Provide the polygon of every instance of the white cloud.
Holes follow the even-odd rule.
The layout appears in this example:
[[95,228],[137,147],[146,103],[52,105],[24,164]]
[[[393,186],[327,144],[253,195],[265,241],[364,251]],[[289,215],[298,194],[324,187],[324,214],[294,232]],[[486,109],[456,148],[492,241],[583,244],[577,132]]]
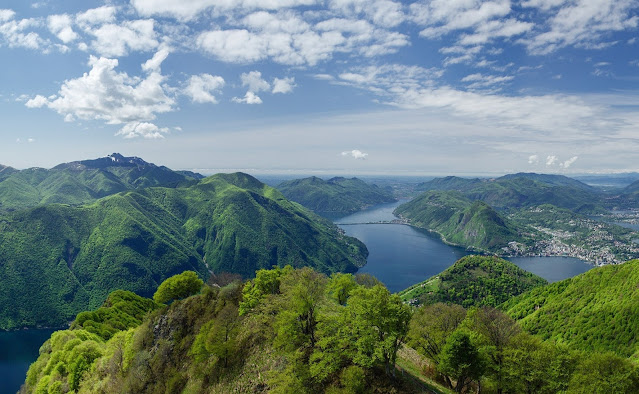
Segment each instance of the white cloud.
[[242,86],[247,87],[250,92],[257,93],[261,91],[265,91],[270,90],[271,86],[266,80],[262,79],[262,74],[258,71],[252,71],[248,73],[242,73],[240,77],[242,82]]
[[190,77],[188,84],[184,91],[185,94],[191,98],[193,103],[211,103],[215,104],[218,102],[214,94],[220,92],[225,83],[224,79],[219,76],[215,76],[208,74],[202,74],[198,75],[194,75]]
[[143,122],[130,122],[121,128],[115,135],[121,136],[127,139],[130,139],[138,137],[142,137],[148,139],[155,139],[164,138],[164,134],[169,132],[169,128],[160,128],[153,123]]
[[125,21],[120,24],[104,24],[97,28],[89,27],[84,31],[95,37],[91,45],[94,50],[100,55],[108,57],[114,57],[125,56],[131,51],[150,51],[155,49],[159,46],[154,29],[154,21],[150,19],[145,20],[139,20]]
[[358,17],[362,15],[375,24],[384,27],[394,27],[405,21],[406,17],[404,13],[402,3],[388,0],[329,0],[329,7],[334,10],[339,11],[340,14],[350,17]]
[[243,98],[241,98],[235,97],[231,100],[237,103],[254,104],[262,104],[262,102],[261,98],[254,93],[250,91],[248,91]]
[[228,13],[234,10],[253,10],[257,9],[274,10],[289,8],[293,8],[299,6],[310,6],[319,2],[316,0],[192,0],[188,1],[180,0],[132,0],[131,3],[139,14],[147,16],[152,16],[156,15],[173,17],[182,20],[190,20],[207,10],[212,10],[218,13]]
[[104,6],[96,8],[87,10],[87,11],[76,14],[76,23],[81,26],[85,28],[94,25],[99,25],[109,23],[114,23],[116,20],[116,15],[117,11],[116,7],[112,6]]
[[313,25],[305,20],[303,16],[294,12],[271,13],[258,11],[238,20],[233,28],[211,30],[201,33],[196,40],[198,47],[207,53],[223,61],[233,63],[251,63],[268,59],[280,64],[291,65],[307,65],[312,66],[332,58],[336,53],[354,53],[368,57],[372,57],[396,52],[400,48],[410,44],[406,35],[379,28],[364,20],[356,20],[341,18],[334,18],[323,20]]
[[636,28],[639,21],[639,17],[635,13],[637,5],[636,0],[576,0],[568,2],[552,1],[527,1],[523,6],[536,7],[548,13],[549,18],[547,23],[547,27],[544,31],[529,38],[522,39],[521,42],[527,45],[529,51],[534,54],[547,54],[566,46],[574,46],[592,49],[599,49],[611,45],[600,41],[605,34],[610,32],[628,30]]
[[502,76],[484,75],[480,73],[476,73],[474,74],[470,74],[460,80],[463,82],[471,82],[468,86],[469,89],[474,89],[492,87],[495,85],[500,85],[510,81],[515,77],[511,76]]
[[272,94],[280,93],[285,94],[292,92],[295,87],[296,87],[295,83],[295,79],[292,77],[286,77],[281,79],[279,78],[274,78],[273,85]]
[[48,42],[40,37],[38,33],[28,30],[40,27],[40,22],[35,19],[23,19],[19,20],[15,19],[15,11],[4,9],[0,9],[0,45],[4,44],[11,48],[18,48],[18,47],[30,49],[43,49],[47,50]]
[[56,35],[62,42],[66,44],[75,40],[79,37],[77,33],[73,31],[72,26],[72,20],[70,16],[66,14],[59,15],[50,15],[47,19],[48,27],[52,34]]
[[548,155],[546,159],[546,166],[550,166],[554,165],[557,161],[558,159],[557,157],[553,155]]
[[156,118],[156,114],[168,112],[174,109],[174,99],[168,97],[163,86],[165,77],[156,71],[151,71],[145,78],[129,76],[127,73],[115,71],[119,60],[91,56],[89,61],[90,71],[81,77],[65,81],[57,94],[46,98],[40,95],[28,101],[25,105],[30,108],[42,107],[46,106],[64,116],[65,121],[72,121],[76,119],[93,120],[102,120],[109,124],[126,124],[118,134],[129,138],[137,135],[146,137],[159,135],[164,129],[159,128],[153,129],[148,122]]
[[148,60],[141,65],[143,71],[155,71],[160,72],[160,67],[163,61],[168,57],[170,53],[170,48],[164,47],[158,50],[151,59]]
[[539,156],[537,155],[530,155],[528,159],[528,164],[533,164],[535,165],[539,163]]
[[35,140],[34,138],[28,138],[27,141],[28,143],[32,143],[36,141]]
[[569,168],[578,158],[578,156],[574,156],[560,164],[561,167],[565,169]]
[[349,157],[349,156],[353,158],[363,160],[367,158],[368,154],[356,149],[355,150],[347,151],[343,151],[341,154],[342,156]]

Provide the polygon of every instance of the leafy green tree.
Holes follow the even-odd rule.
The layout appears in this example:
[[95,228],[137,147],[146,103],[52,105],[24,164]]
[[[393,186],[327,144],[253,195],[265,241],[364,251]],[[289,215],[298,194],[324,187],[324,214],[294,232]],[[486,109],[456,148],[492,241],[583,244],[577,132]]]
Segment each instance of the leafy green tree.
[[482,352],[486,357],[488,363],[486,364],[487,372],[495,382],[499,394],[503,393],[504,369],[504,353],[514,339],[521,331],[516,321],[504,313],[492,307],[483,307],[473,309],[469,312],[464,325],[478,335],[478,340]]
[[349,295],[351,291],[357,287],[358,285],[353,275],[351,274],[340,273],[336,273],[331,276],[327,286],[327,292],[330,297],[334,299],[337,303],[341,305],[345,305]]
[[185,271],[182,273],[171,277],[162,282],[153,296],[154,301],[158,303],[166,303],[170,301],[185,298],[198,293],[203,285],[203,282],[194,271]]
[[391,294],[383,285],[376,285],[370,288],[359,287],[352,291],[344,311],[351,324],[351,332],[355,353],[353,359],[355,363],[364,367],[370,367],[377,363],[383,363],[387,375],[395,374],[395,364],[398,350],[407,334],[411,316],[410,306],[405,305],[397,295]]
[[444,373],[456,380],[455,391],[461,394],[467,386],[474,380],[479,380],[483,374],[484,368],[484,364],[477,347],[472,342],[469,334],[461,330],[457,330],[451,334],[441,352],[439,368]]
[[593,353],[580,364],[572,377],[568,393],[592,393],[596,394],[613,393],[635,393],[639,391],[639,368],[627,359],[622,358],[610,352],[604,353]]
[[[411,321],[408,335],[409,343],[414,348],[420,353],[430,359],[437,369],[439,364],[439,355],[448,338],[458,327],[462,322],[466,316],[466,310],[461,306],[453,304],[448,304],[439,303],[422,307],[416,310]],[[448,386],[452,389],[452,383],[446,374],[441,374],[441,376]]]
[[256,272],[256,277],[246,283],[242,291],[242,300],[239,306],[239,314],[243,315],[258,305],[265,296],[279,294],[280,292],[280,278],[293,272],[293,269],[289,264],[283,268],[275,267],[269,270],[265,269],[261,269]]

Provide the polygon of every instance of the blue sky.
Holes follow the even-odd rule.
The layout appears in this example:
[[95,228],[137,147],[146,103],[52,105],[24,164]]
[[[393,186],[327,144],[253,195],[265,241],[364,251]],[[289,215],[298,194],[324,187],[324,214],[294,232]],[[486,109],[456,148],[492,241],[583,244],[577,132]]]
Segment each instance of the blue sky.
[[639,1],[627,0],[429,0],[411,1],[375,0],[220,0],[30,1],[4,0],[0,7],[0,163],[20,168],[35,166],[49,167],[61,162],[103,156],[115,151],[175,168],[210,171],[238,169],[256,173],[399,174],[499,174],[518,171],[567,173],[639,171],[639,39]]

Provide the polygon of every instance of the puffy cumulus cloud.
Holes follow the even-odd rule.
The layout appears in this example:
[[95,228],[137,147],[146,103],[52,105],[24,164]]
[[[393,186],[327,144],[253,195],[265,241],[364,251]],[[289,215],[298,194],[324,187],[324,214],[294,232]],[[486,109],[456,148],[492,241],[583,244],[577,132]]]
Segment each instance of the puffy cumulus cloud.
[[72,19],[69,15],[65,14],[59,15],[50,15],[47,19],[48,27],[52,34],[56,35],[62,42],[66,44],[75,40],[79,37],[77,33],[72,29]]
[[160,45],[157,39],[157,35],[154,29],[154,21],[150,19],[140,20],[125,21],[120,24],[104,24],[97,27],[89,27],[84,30],[95,38],[90,45],[98,54],[108,57],[114,57],[125,56],[131,51],[151,51],[155,49]]
[[637,4],[636,0],[577,0],[571,1],[549,0],[530,0],[521,5],[540,10],[544,16],[548,17],[547,26],[539,33],[521,40],[532,54],[547,54],[565,46],[574,46],[595,49],[599,49],[612,44],[601,41],[605,34],[612,32],[635,29],[639,21],[636,11]]
[[405,21],[406,17],[401,2],[386,0],[329,0],[329,8],[337,11],[341,14],[355,18],[364,15],[367,19],[380,26],[387,27],[394,27]]
[[261,98],[254,93],[250,91],[248,91],[243,98],[235,97],[231,100],[237,103],[254,104],[262,104],[262,102]]
[[304,19],[303,15],[290,11],[274,13],[258,11],[241,18],[230,28],[207,31],[200,34],[196,41],[199,48],[222,61],[234,63],[251,63],[269,59],[277,63],[288,65],[306,65],[313,66],[320,62],[330,59],[337,53],[353,53],[371,57],[395,52],[400,48],[409,44],[408,37],[403,34],[379,28],[364,20],[356,20],[341,18],[332,18],[313,23]]
[[221,13],[237,10],[253,10],[257,9],[274,10],[304,6],[310,6],[320,2],[317,0],[192,0],[188,1],[180,0],[132,0],[131,3],[137,12],[142,15],[149,16],[159,15],[172,17],[182,20],[190,20],[196,17],[203,12],[209,9]]
[[47,97],[38,95],[24,104],[30,108],[47,107],[57,112],[64,117],[65,121],[73,121],[77,119],[88,120],[102,120],[109,124],[125,124],[118,134],[130,138],[134,136],[156,137],[164,133],[165,129],[151,127],[149,121],[155,119],[157,114],[172,111],[175,103],[174,99],[168,96],[163,85],[165,78],[157,71],[151,71],[144,77],[129,76],[126,72],[117,72],[118,60],[91,56],[89,61],[90,71],[78,78],[65,81],[57,94]]
[[162,62],[170,55],[170,49],[167,47],[161,47],[154,55],[153,57],[142,64],[142,70],[147,72],[152,71],[160,71],[160,67]]
[[363,160],[367,158],[368,154],[356,149],[354,150],[348,151],[344,151],[340,154],[345,157],[351,157],[355,159]]
[[164,138],[164,134],[169,132],[169,128],[161,128],[156,125],[152,123],[144,122],[129,122],[115,134],[128,139],[139,137],[142,137],[148,139],[153,139]]
[[103,6],[96,8],[90,9],[86,11],[78,13],[75,18],[77,24],[85,28],[89,26],[93,26],[98,25],[109,23],[114,23],[116,20],[117,8],[113,6]]
[[261,72],[257,71],[252,71],[248,73],[243,73],[240,77],[242,82],[242,86],[247,87],[250,92],[257,93],[257,92],[270,90],[270,85],[267,81],[262,78]]
[[225,84],[225,80],[221,77],[208,74],[200,74],[191,76],[185,89],[184,88],[184,93],[191,98],[192,102],[197,103],[209,103],[216,104],[218,101],[214,95],[221,91],[221,90]]
[[296,86],[295,83],[295,79],[292,77],[286,77],[284,78],[274,78],[273,83],[273,87],[272,92],[273,94],[280,93],[284,94],[291,93]]
[[45,40],[37,33],[33,31],[28,31],[40,27],[41,23],[37,20],[32,18],[28,19],[15,19],[16,14],[13,10],[5,9],[0,9],[0,45],[5,45],[11,48],[24,48],[36,50],[39,49],[49,50],[49,43]]
[[578,158],[578,156],[574,156],[569,159],[561,163],[560,164],[561,167],[565,169],[569,168],[571,165],[575,163]]
[[539,163],[539,156],[537,155],[530,155],[528,159],[528,164],[532,164],[535,165]]
[[554,155],[548,155],[546,159],[546,166],[551,166],[555,164],[558,160],[558,158]]

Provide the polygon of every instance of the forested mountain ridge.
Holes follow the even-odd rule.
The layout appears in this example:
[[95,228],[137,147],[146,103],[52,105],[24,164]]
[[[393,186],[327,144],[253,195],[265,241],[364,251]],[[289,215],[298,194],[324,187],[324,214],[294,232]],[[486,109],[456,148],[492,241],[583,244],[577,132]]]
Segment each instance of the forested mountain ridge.
[[61,326],[79,311],[99,306],[110,291],[117,289],[130,290],[147,297],[165,277],[186,270],[194,270],[204,277],[210,272],[228,271],[250,276],[258,269],[275,265],[312,266],[322,272],[353,271],[365,264],[367,248],[356,239],[342,235],[332,223],[287,200],[281,193],[246,174],[215,174],[188,187],[176,188],[153,187],[119,193],[80,207],[52,204],[0,216],[0,329],[40,326]]
[[287,198],[300,204],[318,213],[325,214],[346,214],[355,212],[371,205],[396,201],[391,192],[374,185],[370,185],[357,178],[335,177],[325,181],[317,176],[280,183],[277,187]]
[[509,242],[522,240],[515,225],[489,206],[481,201],[472,201],[456,191],[431,191],[423,194],[395,209],[394,213],[404,219],[409,220],[410,224],[437,232],[447,242],[482,251],[489,251],[496,252],[507,246]]
[[565,343],[583,350],[598,352],[611,351],[623,357],[633,356],[639,360],[639,260],[632,260],[623,264],[597,267],[577,276],[534,289],[509,300],[502,307],[508,314],[520,322],[522,328],[543,338]]
[[92,202],[100,198],[120,192],[155,186],[172,187],[187,186],[193,183],[199,178],[199,174],[180,173],[163,166],[148,163],[137,157],[126,157],[115,153],[102,158],[60,164],[51,169],[33,168],[22,170],[6,168],[0,172],[0,211],[11,211],[54,203],[77,205]]
[[574,179],[559,175],[555,175],[528,173],[519,173],[502,176],[498,178],[470,179],[455,177],[438,178],[418,185],[415,189],[419,191],[440,190],[454,190],[458,191],[471,200],[481,200],[496,209],[501,210],[517,209],[544,204],[550,204],[560,207],[575,210],[599,211],[603,204],[603,193],[592,187]]
[[509,261],[493,256],[480,256],[474,255],[463,257],[443,272],[398,293],[401,298],[412,305],[426,305],[441,302],[458,304],[467,308],[473,306],[489,306],[496,307],[514,296],[540,286],[546,285],[547,281],[540,277],[524,270]]

